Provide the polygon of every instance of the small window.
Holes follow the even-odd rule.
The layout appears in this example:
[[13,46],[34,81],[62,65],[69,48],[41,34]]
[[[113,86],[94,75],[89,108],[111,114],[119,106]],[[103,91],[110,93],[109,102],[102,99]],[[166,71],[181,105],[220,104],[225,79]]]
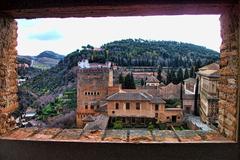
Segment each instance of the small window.
[[91,92],[91,95],[93,95],[93,92]]
[[88,105],[86,103],[85,108],[86,109],[88,109]]
[[119,103],[116,103],[115,105],[115,109],[118,110],[119,108]]
[[166,118],[169,119],[169,117]]
[[88,92],[88,95],[90,95],[90,92]]
[[155,118],[158,118],[158,113],[155,113]]
[[136,103],[136,110],[140,110],[140,103]]
[[130,103],[126,103],[126,109],[129,110],[130,108]]
[[112,111],[112,114],[115,114],[115,111]]
[[97,91],[97,95],[100,95],[99,91],[98,93]]
[[87,95],[87,92],[83,93],[86,95]]
[[155,111],[158,111],[159,109],[159,105],[157,103],[155,106]]
[[97,105],[97,109],[101,108],[99,107],[101,106]]
[[91,105],[91,109],[94,109],[94,105]]

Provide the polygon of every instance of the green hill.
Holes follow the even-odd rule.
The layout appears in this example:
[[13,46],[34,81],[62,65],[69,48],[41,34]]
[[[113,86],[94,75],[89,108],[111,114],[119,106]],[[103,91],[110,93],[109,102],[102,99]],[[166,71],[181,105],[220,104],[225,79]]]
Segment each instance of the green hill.
[[40,73],[26,82],[20,89],[23,89],[35,94],[39,97],[38,100],[41,105],[45,105],[50,101],[60,94],[63,94],[65,90],[70,89],[76,88],[76,75],[77,65],[78,61],[84,58],[88,58],[90,62],[97,62],[104,63],[107,59],[121,66],[156,66],[160,65],[163,67],[180,67],[189,68],[195,65],[202,66],[219,59],[219,53],[215,51],[199,46],[191,44],[186,43],[182,43],[171,41],[156,41],[136,40],[128,39],[126,40],[116,41],[106,44],[102,46],[102,50],[96,50],[91,46],[89,45],[81,50],[77,50],[69,54],[63,59],[55,66],[47,70],[45,70]]

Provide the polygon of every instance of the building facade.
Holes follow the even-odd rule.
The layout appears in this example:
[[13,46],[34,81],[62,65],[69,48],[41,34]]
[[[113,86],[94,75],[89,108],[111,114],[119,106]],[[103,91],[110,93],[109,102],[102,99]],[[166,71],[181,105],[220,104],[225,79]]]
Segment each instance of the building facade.
[[123,123],[128,124],[130,124],[129,123],[138,125],[141,124],[145,124],[147,123],[149,119],[157,121],[161,123],[181,123],[183,118],[182,109],[180,108],[166,108],[164,103],[167,103],[158,96],[154,96],[147,93],[141,92],[129,92],[121,91],[112,95],[107,98],[108,104],[107,108],[109,116],[115,118],[119,118],[121,119]]
[[[194,113],[195,107],[194,109],[195,102],[195,98],[196,86],[197,88],[196,83],[196,79],[194,78],[189,78],[184,80],[183,91],[182,97],[183,109],[184,113],[189,114],[194,114]],[[200,103],[195,103],[198,104]],[[198,99],[197,100],[198,102]]]
[[199,79],[200,91],[200,109],[199,113],[202,121],[208,124],[217,124],[218,122],[218,107],[219,95],[218,88],[217,88],[220,76],[218,72],[219,66],[220,65],[213,63],[215,64],[213,64],[200,68],[198,73],[197,74]]

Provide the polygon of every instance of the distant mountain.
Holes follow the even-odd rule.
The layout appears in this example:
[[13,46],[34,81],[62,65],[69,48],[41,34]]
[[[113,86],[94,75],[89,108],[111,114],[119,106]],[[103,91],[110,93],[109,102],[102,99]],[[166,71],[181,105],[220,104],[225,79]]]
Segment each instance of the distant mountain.
[[58,60],[62,60],[64,57],[65,56],[56,53],[52,51],[45,51],[36,56],[36,58],[49,58]]
[[57,65],[60,60],[64,59],[64,56],[51,51],[45,51],[36,56],[23,56],[19,55],[17,58],[18,63],[24,63],[28,64],[32,67],[35,68],[44,69],[48,69],[52,67]]

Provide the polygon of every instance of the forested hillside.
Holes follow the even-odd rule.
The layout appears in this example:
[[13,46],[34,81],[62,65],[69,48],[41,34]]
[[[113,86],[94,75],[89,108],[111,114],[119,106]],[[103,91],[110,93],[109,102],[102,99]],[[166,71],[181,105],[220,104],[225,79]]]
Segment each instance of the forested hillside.
[[219,59],[219,53],[215,51],[199,46],[192,44],[185,43],[172,41],[150,41],[139,39],[134,40],[132,39],[128,39],[126,40],[116,41],[103,45],[102,48],[106,50],[108,58],[112,61],[116,63],[121,66],[154,66],[159,65],[162,67],[184,67],[184,68],[193,66],[198,65],[204,65]]
[[[20,87],[20,91],[23,91],[28,94],[35,95],[30,97],[34,97],[33,101],[35,106],[31,106],[33,107],[46,106],[50,102],[54,102],[56,97],[63,93],[67,90],[74,90],[76,87],[76,76],[77,64],[79,60],[86,58],[91,62],[95,62],[104,63],[107,59],[115,63],[120,66],[151,66],[172,67],[176,68],[180,67],[189,69],[193,66],[199,67],[207,64],[214,61],[218,60],[220,54],[210,49],[191,44],[174,42],[172,41],[154,41],[136,40],[128,39],[126,40],[116,41],[104,45],[99,49],[95,50],[93,46],[83,46],[81,50],[77,50],[71,53],[65,57],[55,66],[47,70],[44,70],[34,77],[30,79]],[[22,97],[20,94],[20,102]],[[24,103],[19,105],[25,105]]]

